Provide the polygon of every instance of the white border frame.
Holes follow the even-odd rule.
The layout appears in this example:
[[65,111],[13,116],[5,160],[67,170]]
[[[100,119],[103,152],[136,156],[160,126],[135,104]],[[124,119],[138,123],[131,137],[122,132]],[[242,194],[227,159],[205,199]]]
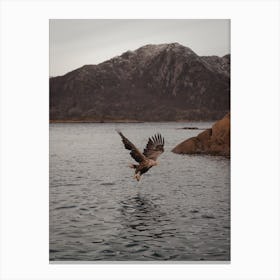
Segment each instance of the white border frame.
[[[10,1],[1,1],[1,194],[1,238],[0,251],[1,279],[162,279],[280,279],[279,265],[279,148],[279,5],[279,1],[206,1],[129,1]],[[231,18],[231,26],[232,92],[231,90],[232,148],[231,214],[232,219],[231,238],[231,264],[140,265],[136,264],[124,265],[107,264],[103,265],[57,265],[49,264],[48,257],[48,66],[48,26],[50,18]]]

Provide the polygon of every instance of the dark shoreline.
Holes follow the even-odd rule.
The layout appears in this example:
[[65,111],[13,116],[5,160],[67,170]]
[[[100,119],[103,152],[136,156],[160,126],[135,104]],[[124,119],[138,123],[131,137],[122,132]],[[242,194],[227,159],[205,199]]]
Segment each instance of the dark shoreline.
[[[184,120],[166,121],[165,120],[159,121],[146,121],[128,120],[108,120],[104,121],[90,120],[49,120],[50,125],[51,124],[56,123],[129,123],[163,123],[161,122],[170,123],[179,123],[198,122],[214,122],[217,120]],[[179,128],[182,129],[189,129],[187,128]],[[191,128],[194,129],[199,129],[197,128]]]
[[131,121],[127,120],[129,121],[122,120],[108,121],[103,121],[87,120],[50,120],[49,123],[144,123],[144,121]]

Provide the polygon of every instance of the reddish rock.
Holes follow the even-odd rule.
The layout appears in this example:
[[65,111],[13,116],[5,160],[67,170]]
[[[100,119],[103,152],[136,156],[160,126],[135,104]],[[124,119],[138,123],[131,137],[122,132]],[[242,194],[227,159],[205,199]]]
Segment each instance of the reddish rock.
[[172,151],[172,152],[180,154],[206,154],[230,156],[230,112],[224,118],[218,121],[213,125],[211,129],[208,129],[199,134],[195,137],[190,138],[177,145]]

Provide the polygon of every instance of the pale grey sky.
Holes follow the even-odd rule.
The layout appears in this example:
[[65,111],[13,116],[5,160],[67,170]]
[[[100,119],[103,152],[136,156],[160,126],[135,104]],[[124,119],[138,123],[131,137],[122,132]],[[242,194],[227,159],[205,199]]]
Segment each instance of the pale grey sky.
[[136,19],[128,20],[79,20],[52,19],[50,22],[50,76],[62,75],[86,64],[97,64],[113,57],[119,55],[128,50],[134,50],[146,44],[156,44],[177,42],[190,48],[199,55],[216,55],[221,56],[230,53],[230,20],[224,19],[205,19],[194,20],[190,19],[170,20],[140,20]]

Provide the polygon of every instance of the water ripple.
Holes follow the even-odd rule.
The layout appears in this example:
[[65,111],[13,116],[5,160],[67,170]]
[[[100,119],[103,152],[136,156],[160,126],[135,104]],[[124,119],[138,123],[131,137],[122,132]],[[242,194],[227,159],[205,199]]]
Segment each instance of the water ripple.
[[[179,123],[143,123],[141,124],[122,124],[122,129],[129,138],[142,149],[145,145],[148,137],[158,131],[164,135],[166,142],[166,150],[159,159],[159,166],[153,168],[143,176],[139,183],[133,179],[133,171],[126,166],[131,161],[128,151],[124,149],[115,130],[115,124],[76,124],[58,125],[54,124],[50,126],[50,242],[49,257],[51,261],[169,261],[230,260],[230,162],[227,158],[204,156],[179,156],[170,152],[171,148],[186,138],[195,136],[196,131],[178,130],[174,134],[174,128]],[[210,127],[209,123],[179,124],[183,126]],[[108,154],[108,147],[115,152]]]
[[73,208],[77,207],[75,205],[72,205],[68,206],[63,206],[55,208],[55,210],[66,209]]

